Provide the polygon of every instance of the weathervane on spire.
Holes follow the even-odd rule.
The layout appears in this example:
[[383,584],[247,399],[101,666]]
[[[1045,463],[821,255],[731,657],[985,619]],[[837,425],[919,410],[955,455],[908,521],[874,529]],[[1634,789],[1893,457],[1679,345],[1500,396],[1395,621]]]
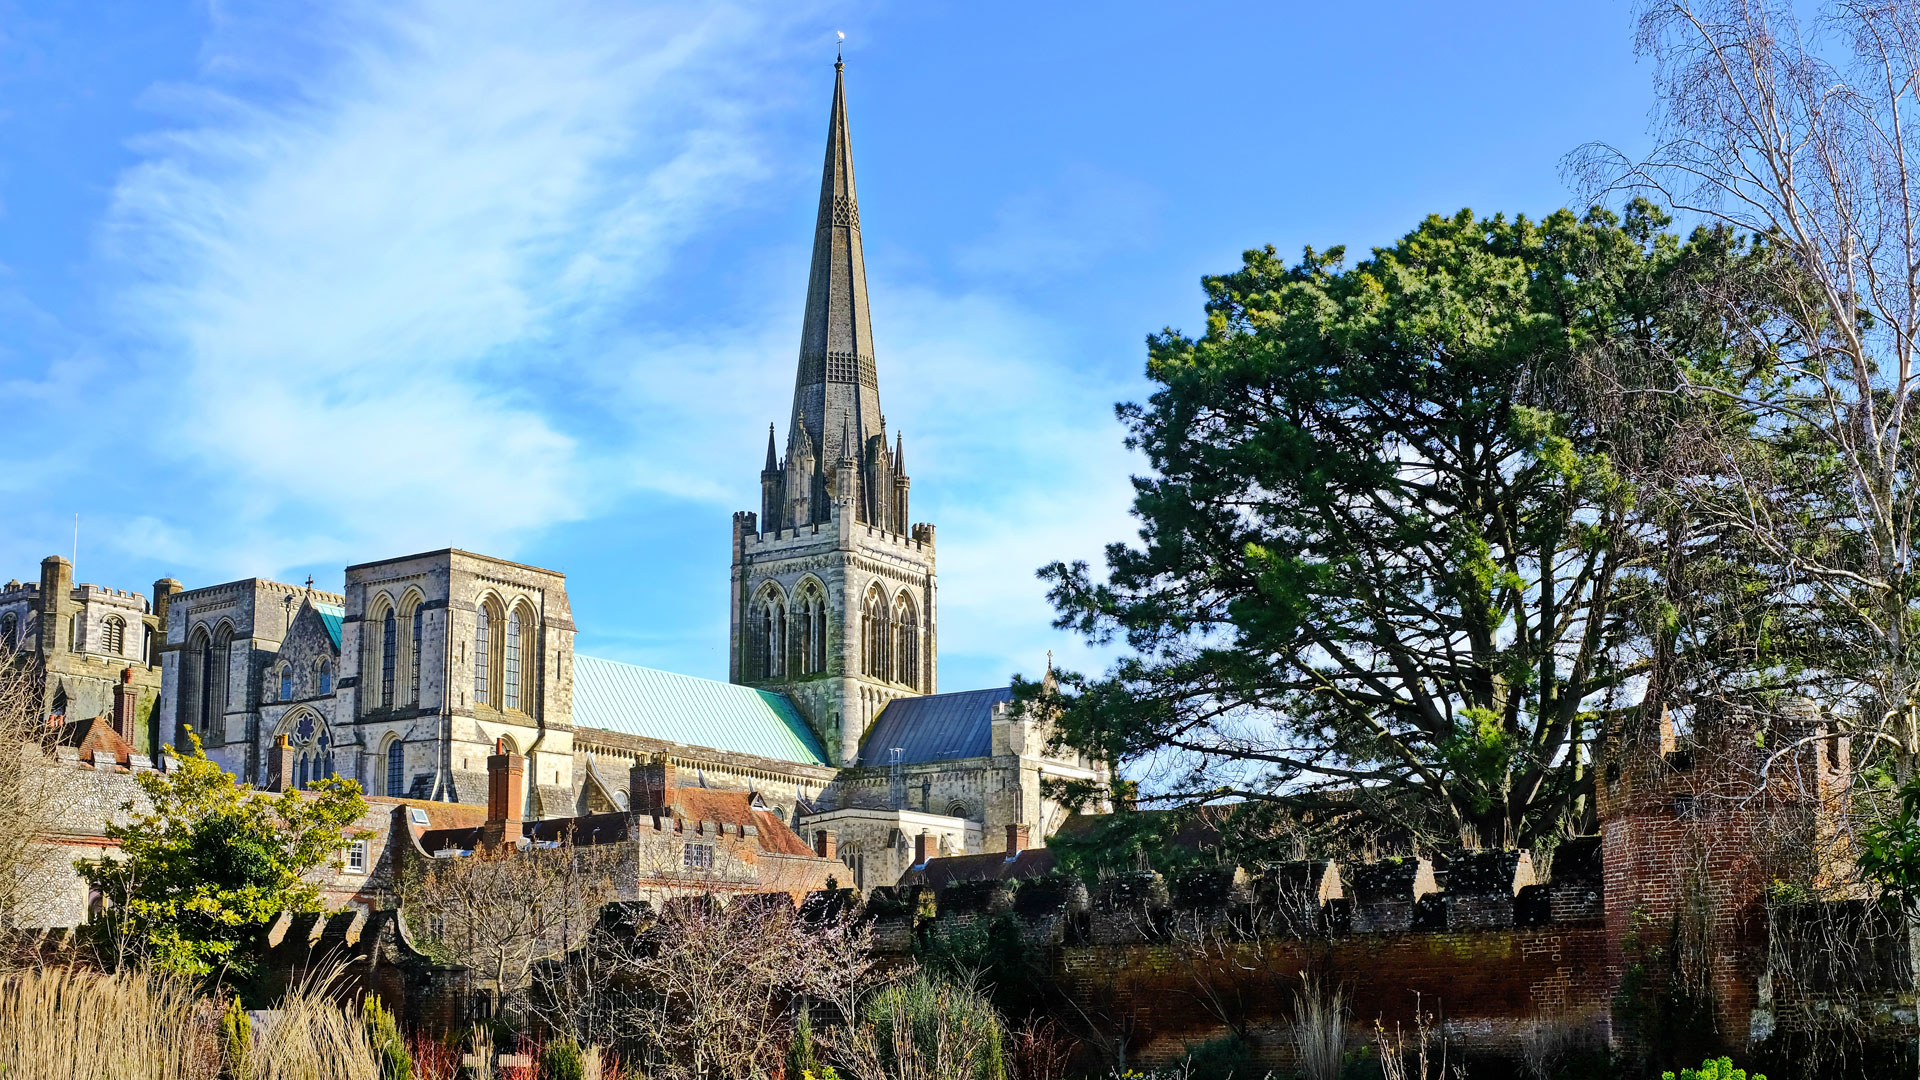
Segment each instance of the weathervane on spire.
[[842,51],[846,34],[842,31],[836,31],[836,66],[843,64]]

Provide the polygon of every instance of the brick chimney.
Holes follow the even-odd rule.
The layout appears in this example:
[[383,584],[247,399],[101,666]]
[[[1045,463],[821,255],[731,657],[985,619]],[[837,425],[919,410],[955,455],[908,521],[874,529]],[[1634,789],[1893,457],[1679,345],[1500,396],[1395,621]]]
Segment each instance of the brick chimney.
[[133,674],[132,667],[124,668],[114,688],[112,711],[113,726],[116,732],[131,745],[137,745],[135,730],[137,719],[138,693],[131,684]]
[[518,842],[524,835],[522,811],[525,792],[525,759],[519,755],[506,752],[503,740],[497,740],[494,754],[487,758],[488,780],[487,817],[481,831],[481,844],[490,848]]
[[1011,823],[1006,826],[1006,850],[1010,855],[1026,849],[1029,845],[1030,838],[1028,825],[1024,823]]
[[666,752],[653,754],[647,761],[636,762],[630,772],[629,806],[632,812],[662,818],[670,816],[670,809],[674,802],[676,783],[675,768]]
[[915,865],[923,865],[928,862],[930,858],[939,856],[939,837],[929,832],[924,831],[916,837],[915,848]]
[[820,858],[831,859],[837,858],[837,834],[831,830],[819,830],[815,835],[815,852]]
[[269,791],[282,792],[294,789],[294,755],[291,750],[288,736],[284,734],[276,736],[269,753]]

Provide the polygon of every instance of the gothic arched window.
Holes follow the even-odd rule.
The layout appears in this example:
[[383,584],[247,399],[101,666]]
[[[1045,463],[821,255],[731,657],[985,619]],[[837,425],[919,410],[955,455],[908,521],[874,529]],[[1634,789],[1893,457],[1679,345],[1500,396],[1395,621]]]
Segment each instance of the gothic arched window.
[[278,700],[287,701],[292,698],[294,685],[293,670],[290,664],[282,664],[279,670]]
[[12,650],[18,647],[18,620],[15,614],[9,613],[0,617],[0,650]]
[[775,593],[766,597],[761,613],[762,667],[761,675],[768,680],[782,677],[785,673],[787,630],[784,606]]
[[884,678],[890,677],[891,664],[889,654],[891,641],[890,622],[887,604],[876,586],[868,590],[863,603],[862,617],[863,629],[863,673]]
[[105,621],[103,628],[103,651],[109,655],[124,656],[126,623],[117,616],[110,616]]
[[793,635],[790,654],[793,658],[793,665],[802,675],[822,673],[826,667],[826,607],[824,597],[817,582],[808,579],[800,588],[795,597],[793,612]]
[[[189,638],[186,659],[183,669],[185,685],[182,689],[178,721],[181,726],[203,730],[210,707],[211,679],[211,651],[208,637],[204,628],[196,628]],[[181,735],[178,740],[184,745],[186,739]]]
[[812,673],[813,623],[810,592],[804,589],[796,596],[793,614],[792,655],[795,673],[803,675]]
[[302,709],[290,714],[290,722],[282,729],[292,750],[296,755],[294,778],[296,787],[302,788],[333,776],[332,743],[330,731],[325,721],[310,711]]
[[516,610],[508,617],[503,653],[504,707],[513,711],[521,708],[522,623],[520,611]]
[[750,605],[745,622],[746,652],[742,672],[744,678],[758,681],[776,679],[788,674],[787,648],[790,641],[786,597],[777,584],[768,582],[759,589]]
[[79,612],[69,617],[67,629],[68,638],[67,643],[69,651],[79,652],[80,648],[82,621],[82,616]]
[[203,729],[210,738],[219,738],[222,734],[221,721],[230,703],[229,676],[233,629],[231,625],[223,623],[214,636],[212,645],[206,657],[203,698],[205,705],[202,717]]
[[424,620],[424,609],[416,603],[411,616],[410,638],[408,648],[409,661],[408,700],[416,706],[420,705],[420,688],[421,660]]
[[910,597],[904,591],[897,597],[893,610],[893,677],[896,682],[912,686],[918,683],[918,631],[916,614]]
[[386,795],[399,798],[405,791],[405,769],[404,750],[402,742],[396,738],[388,747],[386,755]]
[[487,704],[490,700],[490,650],[493,618],[491,609],[484,602],[476,611],[474,700],[476,704]]
[[389,608],[384,614],[381,624],[381,708],[391,708],[394,703],[395,678],[398,648],[398,625],[394,612]]
[[320,694],[325,695],[333,692],[333,666],[329,660],[323,660],[319,662],[317,682]]

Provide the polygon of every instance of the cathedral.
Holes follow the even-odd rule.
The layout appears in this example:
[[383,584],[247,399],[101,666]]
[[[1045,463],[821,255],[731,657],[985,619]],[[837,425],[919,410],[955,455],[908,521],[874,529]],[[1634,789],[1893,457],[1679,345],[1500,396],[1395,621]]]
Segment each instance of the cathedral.
[[1039,847],[1066,816],[1047,781],[1105,780],[1105,765],[1050,745],[1045,719],[1014,712],[1010,687],[937,693],[938,617],[934,526],[911,521],[904,441],[887,430],[871,326],[842,64],[837,64],[791,414],[783,442],[771,428],[760,476],[760,507],[732,517],[729,680],[723,683],[578,654],[564,574],[452,548],[349,565],[341,594],[257,578],[191,588],[163,578],[151,598],[74,583],[66,559],[48,558],[37,585],[10,583],[0,595],[0,635],[46,662],[48,704],[70,722],[97,716],[153,760],[192,737],[233,774],[264,787],[346,775],[374,796],[475,806],[489,803],[489,758],[506,754],[526,779],[516,796],[528,821],[628,810],[641,797],[631,786],[647,765],[671,767],[680,787],[742,792],[792,828],[819,855],[840,859],[856,887],[888,885],[930,857]]

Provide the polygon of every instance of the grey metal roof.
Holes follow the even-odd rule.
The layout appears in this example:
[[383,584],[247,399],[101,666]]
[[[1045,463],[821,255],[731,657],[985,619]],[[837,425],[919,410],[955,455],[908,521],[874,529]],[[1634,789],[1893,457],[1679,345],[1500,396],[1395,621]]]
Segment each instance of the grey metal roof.
[[574,724],[667,741],[812,765],[831,764],[815,734],[790,700],[777,693],[576,654],[574,661]]
[[896,699],[886,705],[863,741],[860,760],[862,766],[883,766],[892,762],[891,749],[902,748],[901,762],[909,764],[991,755],[991,718],[993,705],[1012,700],[1012,689],[1003,687]]

